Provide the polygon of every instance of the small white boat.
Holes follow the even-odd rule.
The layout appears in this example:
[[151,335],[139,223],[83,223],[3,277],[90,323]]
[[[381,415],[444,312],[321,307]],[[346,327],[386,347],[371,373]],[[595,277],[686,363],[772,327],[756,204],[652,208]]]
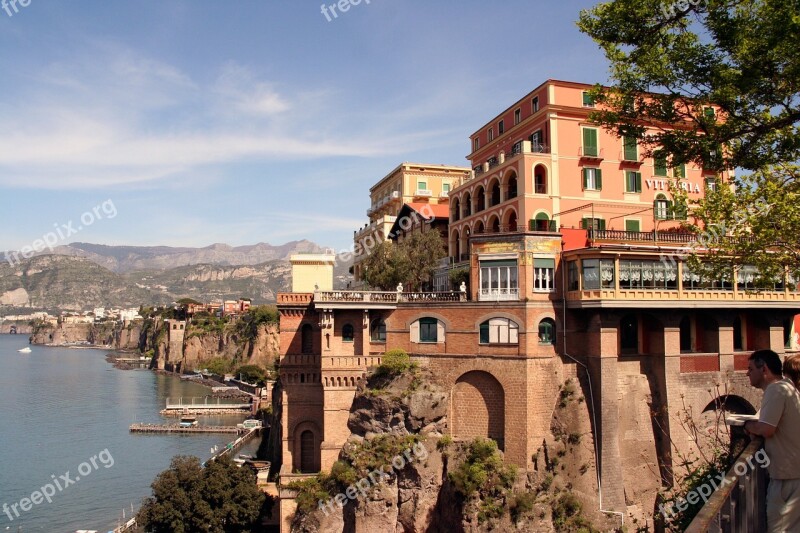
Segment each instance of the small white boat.
[[31,353],[31,351],[32,351],[30,347],[25,347],[17,351],[19,352],[22,353]]

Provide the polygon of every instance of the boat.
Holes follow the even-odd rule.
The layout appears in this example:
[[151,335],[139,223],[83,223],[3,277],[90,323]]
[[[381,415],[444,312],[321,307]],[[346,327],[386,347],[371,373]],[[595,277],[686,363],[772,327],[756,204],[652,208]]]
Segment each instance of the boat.
[[22,353],[31,353],[31,351],[32,351],[30,347],[25,347],[17,351],[19,352]]

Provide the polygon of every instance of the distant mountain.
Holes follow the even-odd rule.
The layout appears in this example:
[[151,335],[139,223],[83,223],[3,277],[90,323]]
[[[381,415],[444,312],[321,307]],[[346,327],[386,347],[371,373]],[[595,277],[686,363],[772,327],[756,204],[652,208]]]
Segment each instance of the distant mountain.
[[123,273],[141,270],[164,270],[189,265],[206,264],[234,266],[239,265],[255,265],[276,260],[288,260],[290,255],[301,252],[320,252],[324,250],[318,245],[306,239],[275,246],[265,243],[245,246],[233,247],[226,244],[215,244],[202,248],[155,246],[150,247],[136,246],[111,246],[77,242],[55,248],[53,254],[60,255],[83,257],[114,272]]
[[[319,251],[320,247],[309,241],[299,241],[276,247],[266,244],[233,248],[226,245],[216,245],[206,248],[132,247],[115,247],[78,243],[59,248],[71,250],[74,254],[40,255],[11,266],[6,262],[0,262],[0,306],[74,311],[87,310],[97,307],[136,307],[140,305],[169,304],[185,296],[204,301],[250,297],[254,304],[274,303],[278,292],[291,290],[291,267],[287,257],[299,251]],[[334,269],[334,286],[343,289],[351,279],[349,272],[351,263],[339,260]],[[271,254],[277,258],[261,262],[230,265],[223,262],[237,258],[250,261]],[[191,258],[212,256],[219,262],[215,264],[179,264]],[[131,265],[154,265],[132,271]],[[106,265],[115,265],[121,271],[114,271]],[[167,268],[158,267],[168,261],[172,264]]]

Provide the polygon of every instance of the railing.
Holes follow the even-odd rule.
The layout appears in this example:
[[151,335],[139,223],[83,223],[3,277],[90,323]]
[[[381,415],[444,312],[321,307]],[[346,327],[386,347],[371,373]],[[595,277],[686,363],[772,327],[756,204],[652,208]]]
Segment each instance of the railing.
[[277,299],[277,304],[299,304],[306,305],[311,303],[313,297],[313,293],[279,293]]
[[501,289],[480,289],[478,296],[480,301],[514,301],[519,300],[519,288],[503,288]]
[[763,444],[763,439],[755,438],[739,456],[733,466],[727,473],[719,488],[715,491],[685,531],[689,533],[722,532],[742,533],[760,531],[766,531],[766,495],[767,481],[766,470],[755,457]]
[[432,196],[432,191],[427,189],[417,189],[414,196],[423,197],[428,197]]
[[[587,230],[589,239],[596,240],[625,241],[650,242],[683,243],[689,243],[698,241],[698,234],[692,233],[662,232],[645,232],[613,230],[600,230],[591,228]],[[733,239],[729,237],[721,237],[727,242],[732,242],[734,241],[743,243],[750,242],[754,242],[754,238],[743,238]],[[720,237],[715,237],[716,240],[720,240]]]
[[414,292],[380,291],[326,291],[315,293],[314,302],[325,303],[376,303],[425,302],[442,302],[465,301],[467,294],[455,291],[441,292],[432,291]]

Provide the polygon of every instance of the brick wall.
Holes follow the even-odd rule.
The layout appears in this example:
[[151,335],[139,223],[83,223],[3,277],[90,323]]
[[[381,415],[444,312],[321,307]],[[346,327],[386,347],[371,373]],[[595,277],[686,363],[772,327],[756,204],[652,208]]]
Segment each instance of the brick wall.
[[502,387],[496,379],[486,372],[473,371],[463,375],[457,380],[452,393],[453,416],[452,429],[454,438],[468,440],[477,437],[488,437],[496,440],[502,448],[504,443],[505,397]]

